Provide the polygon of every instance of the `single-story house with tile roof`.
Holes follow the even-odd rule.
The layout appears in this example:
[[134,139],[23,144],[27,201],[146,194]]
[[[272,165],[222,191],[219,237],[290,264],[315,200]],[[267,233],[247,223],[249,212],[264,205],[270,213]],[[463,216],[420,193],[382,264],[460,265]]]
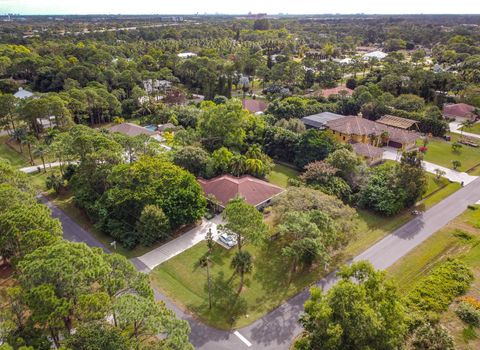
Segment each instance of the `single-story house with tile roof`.
[[250,113],[254,114],[259,113],[257,114],[263,113],[266,109],[268,105],[266,101],[262,100],[254,99],[243,99],[242,101],[242,105],[244,109],[248,110]]
[[136,136],[141,135],[152,136],[156,134],[158,134],[157,133],[139,125],[131,123],[120,123],[122,124],[117,124],[109,128],[109,131],[114,132],[118,132],[128,136]]
[[325,129],[328,121],[344,118],[346,117],[343,115],[338,114],[329,112],[321,112],[323,113],[319,113],[301,118],[302,123],[303,122],[307,129],[312,128],[321,129]]
[[406,130],[411,130],[415,129],[418,130],[418,121],[410,119],[395,116],[391,115],[384,115],[384,116],[377,120],[375,122],[380,123],[389,126]]
[[271,199],[284,191],[284,189],[267,182],[248,175],[237,177],[226,174],[207,180],[200,177],[198,180],[206,195],[212,195],[217,199],[220,210],[223,210],[229,201],[237,197],[244,198],[246,202],[261,210],[266,207],[271,203]]
[[479,116],[475,113],[475,107],[464,103],[460,103],[456,104],[444,104],[442,113],[445,118],[452,118],[458,121],[472,120],[472,121],[476,120]]
[[358,156],[363,158],[368,165],[371,166],[382,162],[384,150],[382,148],[376,147],[370,144],[364,143],[353,143],[352,146],[353,150]]
[[419,134],[415,132],[399,129],[356,116],[348,116],[346,117],[333,120],[327,122],[326,126],[337,140],[344,143],[367,143],[377,147],[385,145],[408,150],[416,147],[416,141],[419,137]]

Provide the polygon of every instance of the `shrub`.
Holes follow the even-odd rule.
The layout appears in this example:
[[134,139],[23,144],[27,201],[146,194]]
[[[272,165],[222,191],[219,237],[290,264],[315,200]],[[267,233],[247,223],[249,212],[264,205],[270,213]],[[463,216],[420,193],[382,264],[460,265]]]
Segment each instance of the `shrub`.
[[458,260],[449,260],[436,267],[429,275],[419,282],[415,288],[410,293],[407,298],[407,302],[410,307],[417,310],[427,312],[439,313],[446,310],[455,297],[464,294],[471,283],[473,279],[472,273],[464,263]]
[[455,311],[456,315],[465,323],[468,325],[475,327],[479,327],[480,325],[480,310],[476,308],[468,302],[463,301],[461,302],[460,302],[456,310]]

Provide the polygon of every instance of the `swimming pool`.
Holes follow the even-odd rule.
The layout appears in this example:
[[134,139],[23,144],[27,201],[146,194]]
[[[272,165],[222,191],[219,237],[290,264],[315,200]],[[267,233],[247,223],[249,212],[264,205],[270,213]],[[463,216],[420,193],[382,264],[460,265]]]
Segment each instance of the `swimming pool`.
[[145,127],[145,128],[151,131],[156,131],[157,127],[154,125],[147,125],[143,127]]

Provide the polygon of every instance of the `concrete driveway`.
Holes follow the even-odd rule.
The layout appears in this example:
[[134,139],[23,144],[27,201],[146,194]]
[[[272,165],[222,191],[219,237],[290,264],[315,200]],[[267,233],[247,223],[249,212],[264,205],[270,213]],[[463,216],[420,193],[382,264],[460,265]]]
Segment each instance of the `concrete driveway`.
[[459,134],[463,134],[463,135],[475,138],[480,139],[480,135],[472,133],[466,132],[462,132],[461,130],[462,126],[460,122],[457,121],[449,123],[449,127],[451,132]]
[[214,240],[217,240],[219,234],[216,226],[222,223],[221,215],[218,215],[210,220],[203,219],[201,225],[198,226],[174,239],[151,251],[137,258],[139,260],[151,270],[162,263],[192,247],[203,240],[204,240],[209,229],[212,230]]
[[[430,162],[422,161],[425,171],[435,174],[435,170],[438,169],[443,170],[445,173],[444,177],[448,179],[453,182],[457,182],[461,183],[463,182],[465,186],[475,180],[478,176],[473,176],[468,174],[464,172],[460,172],[435,164]],[[384,147],[383,159],[393,160],[396,161],[400,161],[401,155],[399,154],[397,149],[390,147]]]

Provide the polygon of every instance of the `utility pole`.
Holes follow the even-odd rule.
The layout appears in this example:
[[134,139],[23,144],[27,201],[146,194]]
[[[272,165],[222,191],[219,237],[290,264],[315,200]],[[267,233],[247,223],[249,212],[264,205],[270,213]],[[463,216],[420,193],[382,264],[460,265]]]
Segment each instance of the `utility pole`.
[[210,310],[212,306],[211,293],[211,282],[209,268],[210,258],[209,253],[206,258],[207,279],[208,287],[209,308]]

